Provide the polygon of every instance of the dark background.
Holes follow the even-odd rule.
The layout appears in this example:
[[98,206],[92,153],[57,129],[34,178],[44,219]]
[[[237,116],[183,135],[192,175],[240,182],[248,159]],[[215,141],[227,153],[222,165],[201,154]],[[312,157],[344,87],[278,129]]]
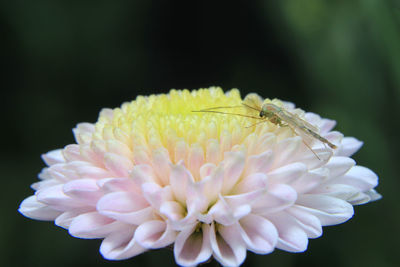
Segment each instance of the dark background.
[[400,222],[398,192],[400,188],[399,174],[400,57],[400,3],[393,0],[325,1],[319,0],[243,1],[106,1],[0,0],[1,96],[1,132],[0,167],[1,173],[0,266],[106,266],[175,265],[172,252],[165,250],[149,252],[126,261],[112,262],[104,260],[98,252],[100,240],[80,240],[69,236],[67,232],[51,223],[28,220],[17,212],[18,205],[24,198],[32,194],[29,185],[37,180],[36,175],[44,165],[39,155],[74,142],[71,130],[79,121],[95,122],[101,107],[118,107],[122,102],[132,100],[139,94],[167,93],[170,88],[189,89],[218,85],[225,89],[240,88],[243,96],[250,92],[256,92],[265,97],[276,97],[293,102],[304,109],[338,121],[337,130],[364,141],[364,146],[354,157],[358,163],[374,170],[380,177],[379,191],[384,196],[380,201],[355,208],[355,218],[342,225],[324,228],[323,237],[311,241],[305,253],[295,254],[279,251],[263,256],[249,253],[244,266],[395,266],[398,261],[399,228]]

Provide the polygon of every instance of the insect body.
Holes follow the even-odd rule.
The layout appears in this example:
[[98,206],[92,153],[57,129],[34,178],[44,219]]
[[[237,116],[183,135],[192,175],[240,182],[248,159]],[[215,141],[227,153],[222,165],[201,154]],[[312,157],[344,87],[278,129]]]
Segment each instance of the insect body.
[[[262,100],[256,94],[249,94],[244,100],[241,106],[216,107],[195,111],[193,112],[204,112],[234,115],[261,120],[251,126],[256,125],[268,121],[280,127],[288,127],[297,135],[301,136],[305,145],[313,152],[318,159],[321,159],[310,146],[307,141],[311,142],[316,139],[333,149],[338,147],[325,138],[318,134],[319,129],[315,126],[300,117],[296,114],[290,112],[286,109],[272,103],[262,103]],[[220,111],[222,109],[228,109],[243,108],[243,107],[247,109],[247,114],[235,113]]]
[[311,137],[317,139],[323,143],[328,145],[331,148],[336,150],[337,146],[333,144],[325,138],[319,135],[315,126],[300,118],[295,114],[293,114],[282,108],[281,108],[274,104],[270,103],[262,104],[261,110],[259,115],[261,118],[265,118],[270,121],[270,122],[280,126],[287,126],[291,127],[295,131],[299,131],[306,135]]

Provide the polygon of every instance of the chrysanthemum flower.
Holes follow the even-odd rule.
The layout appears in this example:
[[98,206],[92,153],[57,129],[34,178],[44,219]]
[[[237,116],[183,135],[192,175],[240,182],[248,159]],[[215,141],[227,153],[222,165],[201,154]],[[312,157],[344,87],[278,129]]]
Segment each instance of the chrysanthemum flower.
[[353,216],[353,205],[366,203],[381,197],[373,189],[379,181],[374,172],[357,164],[349,157],[362,146],[362,142],[332,130],[336,122],[294,108],[293,104],[273,100],[276,105],[283,106],[318,128],[319,134],[337,146],[334,151],[316,140],[307,146],[290,128],[277,126],[269,122],[255,124],[253,119],[234,115],[191,112],[212,107],[240,105],[242,101],[238,89],[225,93],[218,87],[189,92],[172,90],[169,94],[141,97],[116,109],[102,109],[97,123],[80,123],[74,131],[76,143],[42,156],[48,166],[39,175],[40,181],[32,185],[35,194],[22,201],[19,211],[24,215],[33,219],[53,221],[77,238],[103,238],[100,251],[105,259],[118,260],[130,258],[147,250],[173,246],[176,263],[185,266],[196,265],[213,257],[223,265],[238,266],[245,260],[247,250],[260,254],[269,254],[276,248],[291,252],[301,252],[306,250],[309,238],[316,238],[322,235],[322,226],[333,225],[345,222]]

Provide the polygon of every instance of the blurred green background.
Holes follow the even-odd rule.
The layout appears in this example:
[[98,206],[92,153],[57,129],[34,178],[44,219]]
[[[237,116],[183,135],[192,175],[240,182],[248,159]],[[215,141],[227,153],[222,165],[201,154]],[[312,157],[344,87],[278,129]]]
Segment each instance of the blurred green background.
[[338,121],[337,130],[364,141],[364,146],[354,157],[358,163],[374,170],[380,177],[379,192],[384,196],[380,201],[355,208],[355,218],[342,225],[324,228],[324,236],[310,242],[306,253],[294,254],[279,251],[263,256],[250,253],[244,266],[399,266],[398,248],[400,217],[398,201],[399,179],[399,165],[400,65],[400,2],[387,0],[331,1],[313,0],[249,1],[91,1],[16,0],[0,1],[1,71],[2,106],[2,139],[0,165],[2,178],[0,234],[0,266],[104,266],[175,265],[172,253],[165,250],[149,252],[126,261],[112,262],[104,260],[98,252],[100,240],[80,240],[69,236],[67,232],[51,223],[30,220],[17,213],[18,204],[33,192],[28,186],[37,180],[36,175],[44,166],[39,155],[74,142],[71,130],[79,121],[95,122],[101,107],[115,107],[139,95],[166,92],[171,88],[196,88],[217,85],[225,89],[240,88],[243,95],[254,91],[265,97],[276,97],[294,102],[304,109]]

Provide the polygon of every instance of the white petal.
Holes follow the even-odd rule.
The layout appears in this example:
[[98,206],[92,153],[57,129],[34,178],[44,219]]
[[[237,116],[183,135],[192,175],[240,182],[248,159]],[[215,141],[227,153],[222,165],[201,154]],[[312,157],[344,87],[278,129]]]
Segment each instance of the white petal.
[[306,165],[299,162],[289,164],[274,170],[273,171],[268,173],[268,178],[271,183],[289,184],[303,176],[306,172],[307,171],[307,167]]
[[105,259],[112,260],[121,260],[130,258],[143,253],[146,249],[142,247],[137,243],[133,237],[136,227],[132,226],[120,231],[111,234],[106,237],[103,241],[100,248],[100,252]]
[[182,220],[185,216],[186,210],[180,203],[173,201],[169,201],[162,203],[162,205],[160,207],[160,213],[166,216],[167,216],[167,218],[173,222]]
[[329,177],[329,170],[326,168],[320,168],[308,172],[304,175],[290,184],[290,186],[294,188],[297,192],[299,194],[303,194],[311,192],[316,188],[326,181]]
[[53,150],[42,155],[42,158],[48,166],[55,165],[53,164],[64,163],[65,161],[65,159],[62,153],[62,149],[56,149],[58,150]]
[[46,204],[55,209],[62,211],[70,210],[72,208],[78,208],[87,206],[86,204],[72,198],[64,194],[63,189],[64,184],[62,184],[51,187],[42,189],[38,191],[37,192],[36,196],[38,201]]
[[267,173],[272,163],[272,152],[273,151],[269,150],[267,151],[262,153],[258,155],[253,155],[249,157],[248,158],[246,164],[245,171],[243,176],[247,176],[252,174],[255,173]]
[[351,137],[344,137],[338,150],[337,153],[338,156],[350,156],[352,155],[360,149],[363,144],[363,142],[356,139],[357,138]]
[[73,236],[81,238],[85,238],[89,239],[94,238],[102,238],[113,232],[117,231],[121,228],[123,224],[112,219],[102,215],[95,211],[96,212],[91,212],[82,214],[74,218],[71,223],[69,229],[69,233]]
[[320,195],[301,195],[296,202],[297,205],[302,206],[302,208],[309,212],[318,218],[323,226],[328,225],[333,225],[345,222],[353,216],[354,212],[352,205],[343,200],[336,198],[328,196]]
[[[68,161],[74,161],[79,160],[77,161],[82,161],[83,159],[82,155],[80,153],[80,149],[79,145],[75,144],[71,144],[73,145],[67,145],[62,151],[64,158]],[[60,160],[59,164],[61,162]]]
[[351,168],[355,165],[355,161],[353,159],[346,157],[339,157],[335,156],[330,159],[330,160],[324,167],[329,169],[329,176],[332,177],[336,177],[345,174]]
[[369,169],[362,166],[354,166],[344,175],[331,180],[329,180],[329,184],[344,184],[352,186],[362,191],[368,191],[378,185],[378,178],[376,174],[372,171]]
[[162,204],[167,202],[169,201],[173,201],[174,198],[172,193],[171,186],[162,187],[155,183],[146,183],[142,184],[142,193],[144,197],[152,207],[158,210],[159,210]]
[[136,230],[135,235],[135,239],[142,247],[152,249],[161,248],[169,245],[174,242],[176,236],[176,232],[172,230],[170,226],[169,227],[165,221],[157,220],[151,220],[153,221],[148,221],[140,225]]
[[125,157],[112,153],[106,153],[104,156],[105,165],[108,170],[112,172],[118,177],[128,177],[129,171],[131,171],[133,167],[133,164],[131,160]]
[[153,168],[159,180],[163,186],[168,185],[169,183],[170,169],[171,169],[170,165],[171,161],[170,160],[168,151],[164,148],[160,148],[158,149],[153,151]]
[[84,213],[94,212],[96,210],[93,208],[88,208],[86,209],[82,209],[67,211],[58,216],[55,220],[55,224],[66,229],[68,229],[73,219],[74,219],[78,216]]
[[130,176],[136,184],[141,185],[142,183],[149,182],[153,182],[157,183],[161,185],[161,181],[159,181],[154,172],[152,166],[145,164],[141,164],[139,165],[135,165],[131,171]]
[[97,185],[102,189],[104,193],[108,193],[112,192],[121,191],[133,192],[139,194],[141,193],[141,190],[139,186],[134,182],[132,178],[103,178],[105,179],[97,180]]
[[252,214],[250,214],[240,219],[240,230],[242,237],[246,243],[248,249],[256,253],[260,254],[264,254],[269,253],[273,251],[276,245],[278,238],[278,233],[274,225],[268,220],[260,216]]
[[293,205],[295,206],[289,207],[286,211],[287,213],[291,215],[296,219],[298,224],[306,233],[309,238],[316,238],[322,235],[322,226],[320,220],[315,216],[308,212],[303,209],[299,208],[297,205]]
[[187,226],[184,230],[180,232],[176,238],[174,246],[174,254],[177,264],[184,266],[194,266],[209,259],[212,253],[211,245],[210,240],[210,226],[207,224],[202,224],[200,229],[197,224],[191,226]]
[[232,192],[233,195],[241,194],[253,191],[258,190],[261,188],[267,188],[268,180],[267,175],[263,173],[254,173],[250,175],[241,180],[235,187]]
[[97,185],[96,180],[92,179],[77,179],[79,180],[74,180],[69,182],[64,185],[63,190],[65,194],[80,201],[84,202],[88,205],[92,205],[95,206],[98,200],[103,194],[100,190],[100,189]]
[[301,142],[301,138],[298,136],[294,137],[285,139],[277,143],[274,148],[274,154],[273,152],[274,157],[273,168],[276,168],[293,161],[294,156],[297,152],[300,147]]
[[213,222],[210,231],[210,239],[214,257],[224,266],[238,266],[242,264],[246,256],[246,247],[244,242],[241,236],[237,225],[227,226],[218,226],[217,230]]
[[183,204],[187,203],[186,202],[186,198],[187,186],[189,182],[194,182],[193,176],[191,174],[183,165],[179,164],[172,166],[171,174],[170,179],[172,190],[177,200]]
[[240,177],[244,168],[245,161],[245,157],[243,153],[241,152],[226,152],[224,155],[224,180],[222,190],[222,194],[228,194],[232,189],[235,185]]
[[308,241],[307,235],[304,230],[300,227],[294,217],[284,212],[280,212],[267,217],[275,226],[277,228],[279,236],[279,240],[277,244],[277,248],[287,251],[292,252],[302,252],[307,249]]
[[275,185],[271,185],[268,189],[267,193],[262,196],[258,201],[252,204],[252,212],[258,214],[264,215],[282,210],[294,204],[297,198],[297,192],[291,187],[287,185],[283,184],[277,184]]
[[97,204],[97,210],[102,214],[109,217],[126,223],[138,225],[152,218],[153,216],[153,209],[142,196],[131,192],[115,192],[106,195],[99,200]]
[[27,198],[21,203],[19,208],[18,211],[25,216],[33,219],[51,221],[61,214],[61,212],[53,209],[47,205],[37,201],[37,199],[36,195],[34,195]]

